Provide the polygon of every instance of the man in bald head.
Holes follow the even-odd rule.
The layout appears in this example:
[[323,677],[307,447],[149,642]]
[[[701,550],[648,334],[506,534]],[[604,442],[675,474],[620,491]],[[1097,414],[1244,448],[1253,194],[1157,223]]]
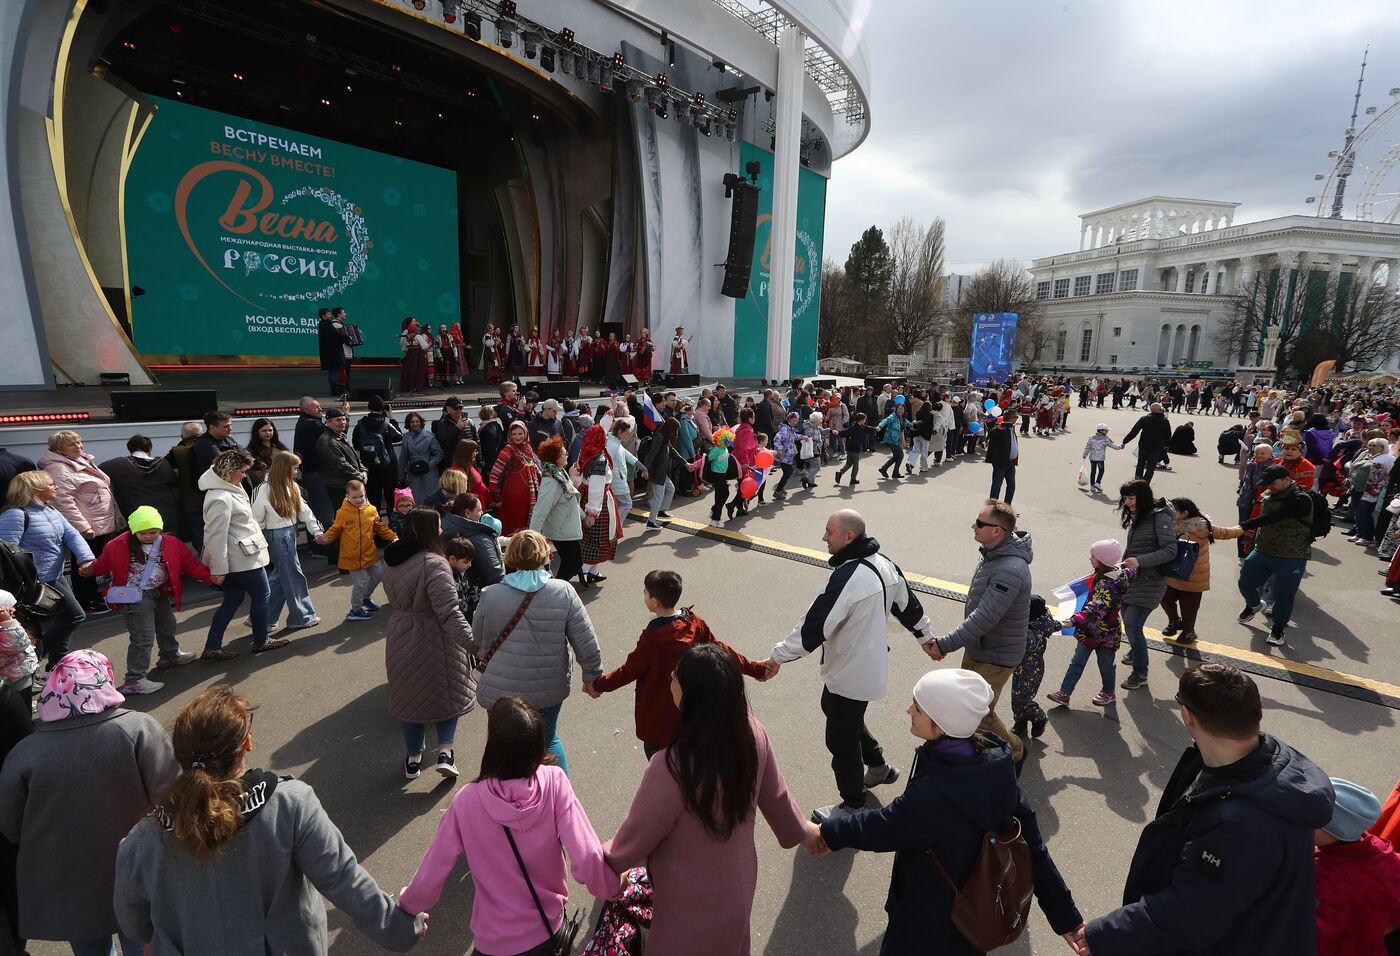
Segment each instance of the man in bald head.
[[866,804],[867,788],[895,782],[900,772],[886,763],[880,746],[864,723],[867,705],[886,696],[888,657],[886,618],[891,612],[922,644],[934,640],[931,623],[898,566],[880,552],[878,542],[868,535],[864,519],[853,509],[841,509],[828,517],[823,538],[834,570],[809,608],[785,640],[775,646],[768,663],[771,674],[782,664],[792,662],[821,648],[822,710],[826,717],[825,738],[841,801],[815,810],[811,818],[818,823],[861,810]]

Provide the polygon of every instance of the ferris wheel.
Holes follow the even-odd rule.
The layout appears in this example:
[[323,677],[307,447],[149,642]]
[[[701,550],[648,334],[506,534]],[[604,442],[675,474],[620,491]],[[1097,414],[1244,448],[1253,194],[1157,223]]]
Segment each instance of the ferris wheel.
[[1382,111],[1373,106],[1363,111],[1368,120],[1360,130],[1356,129],[1357,114],[1354,109],[1343,148],[1327,153],[1337,161],[1329,174],[1316,174],[1315,180],[1324,182],[1320,196],[1308,197],[1307,204],[1316,203],[1318,218],[1341,218],[1392,223],[1400,222],[1400,86],[1389,91],[1394,101]]

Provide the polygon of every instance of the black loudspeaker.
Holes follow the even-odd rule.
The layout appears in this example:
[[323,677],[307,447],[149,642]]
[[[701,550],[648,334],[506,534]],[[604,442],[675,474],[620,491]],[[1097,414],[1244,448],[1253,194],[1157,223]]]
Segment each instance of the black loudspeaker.
[[639,386],[639,380],[634,374],[622,374],[621,377],[625,388],[637,389]]
[[366,401],[371,397],[377,395],[386,401],[391,401],[393,397],[393,390],[390,378],[363,378],[357,377],[350,390],[349,397],[351,401]]
[[522,394],[534,391],[538,392],[540,387],[546,383],[547,379],[537,376],[522,376],[518,382],[519,390]]
[[689,387],[695,387],[700,385],[700,377],[698,373],[674,373],[666,375],[665,382],[668,388]]
[[728,250],[724,266],[725,270],[721,293],[727,297],[744,298],[748,291],[754,248],[759,191],[757,187],[742,182],[734,185],[731,213],[731,225]]
[[116,419],[126,421],[202,420],[205,414],[218,408],[217,392],[213,389],[174,389],[163,388],[152,390],[112,391],[111,396],[113,414]]
[[580,394],[580,381],[576,379],[540,380],[531,385],[530,389],[539,394],[542,400],[547,399],[578,398]]

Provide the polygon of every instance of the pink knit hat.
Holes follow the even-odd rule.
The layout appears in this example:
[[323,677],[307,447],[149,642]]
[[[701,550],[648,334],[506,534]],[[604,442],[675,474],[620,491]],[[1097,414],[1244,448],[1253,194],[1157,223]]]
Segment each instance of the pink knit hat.
[[1117,567],[1122,560],[1124,547],[1117,539],[1104,539],[1094,543],[1090,549],[1091,555],[1106,567]]
[[408,488],[399,488],[394,490],[394,503],[395,509],[401,500],[406,498],[411,502],[415,502],[412,489]]

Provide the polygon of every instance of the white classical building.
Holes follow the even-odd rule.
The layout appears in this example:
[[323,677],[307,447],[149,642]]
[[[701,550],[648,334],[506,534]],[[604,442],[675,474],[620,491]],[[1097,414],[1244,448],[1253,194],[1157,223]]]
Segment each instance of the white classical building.
[[1211,335],[1230,310],[1232,292],[1248,287],[1256,277],[1279,269],[1281,275],[1327,273],[1332,290],[1342,275],[1362,276],[1365,283],[1379,281],[1392,291],[1400,277],[1400,225],[1300,215],[1236,224],[1237,203],[1154,196],[1081,215],[1079,250],[1033,260],[1030,270],[1053,333],[1047,353],[1040,357],[1040,367],[1148,371],[1190,363],[1208,363],[1216,369],[1235,368],[1238,359],[1221,354]]

